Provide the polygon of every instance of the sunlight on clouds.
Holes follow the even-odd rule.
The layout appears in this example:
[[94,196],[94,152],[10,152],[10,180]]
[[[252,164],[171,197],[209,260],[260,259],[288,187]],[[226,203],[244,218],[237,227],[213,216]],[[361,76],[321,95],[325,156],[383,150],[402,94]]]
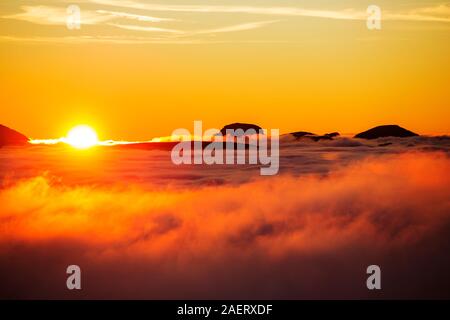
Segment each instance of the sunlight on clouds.
[[109,25],[123,29],[128,30],[139,31],[152,32],[171,33],[184,33],[181,31],[173,29],[169,29],[154,27],[145,26],[129,25],[118,24],[112,23],[107,24]]
[[[3,16],[2,18],[11,19],[15,19],[43,25],[65,25],[67,20],[68,14],[66,7],[36,6],[21,6],[20,8],[23,12],[15,14]],[[90,25],[97,24],[118,18],[123,18],[145,22],[155,22],[174,21],[174,19],[166,18],[162,18],[144,15],[130,14],[132,13],[103,10],[89,11],[91,10],[82,10],[82,24],[88,24]]]
[[151,27],[131,25],[116,24],[110,23],[109,25],[124,29],[138,31],[157,32],[172,33],[183,34],[187,36],[191,36],[195,35],[206,34],[222,33],[243,31],[247,30],[251,30],[263,27],[269,24],[277,22],[276,19],[272,21],[265,21],[246,23],[233,25],[214,29],[210,29],[200,30],[196,31],[184,32],[180,30]]
[[114,17],[125,18],[132,19],[145,22],[158,22],[169,21],[173,21],[176,19],[164,18],[150,16],[133,14],[124,12],[111,11],[103,10],[96,10],[97,13],[110,15]]
[[385,19],[392,20],[418,21],[441,22],[450,22],[450,5],[440,5],[432,7],[416,8],[404,13],[400,13],[390,12],[385,15]]
[[[36,6],[20,6],[23,12],[16,14],[4,16],[1,18],[14,19],[30,22],[36,24],[49,25],[66,25],[67,21],[68,14],[65,7]],[[110,20],[112,16],[105,15],[101,15],[94,12],[87,11],[83,11],[82,16],[82,23],[90,25]]]
[[238,13],[264,15],[295,16],[303,16],[350,20],[359,19],[365,19],[366,15],[364,11],[358,11],[351,9],[331,11],[332,10],[314,10],[295,7],[271,7],[249,6],[215,5],[176,5],[154,4],[145,3],[133,1],[92,0],[93,3],[105,5],[144,10],[153,11],[180,12],[205,13]]
[[[79,238],[96,243],[91,234],[98,235],[97,239],[111,244],[118,242],[133,246],[141,242],[147,244],[139,248],[145,251],[151,250],[157,239],[165,233],[156,232],[149,243],[149,233],[162,223],[161,217],[180,222],[174,230],[177,236],[173,238],[172,249],[189,233],[206,242],[196,249],[210,251],[210,243],[217,242],[218,246],[259,244],[266,248],[265,253],[277,255],[281,249],[307,251],[335,247],[358,238],[364,239],[371,232],[371,239],[387,244],[394,236],[400,242],[414,241],[423,226],[431,227],[442,219],[450,219],[448,196],[450,188],[450,181],[446,173],[450,170],[450,160],[445,153],[411,153],[364,159],[347,167],[343,166],[323,179],[320,175],[307,175],[300,177],[282,175],[269,180],[259,179],[238,185],[204,186],[200,188],[165,186],[133,184],[104,185],[97,183],[85,185],[62,185],[45,175],[4,184],[0,190],[0,199],[2,206],[0,213],[1,229],[0,242],[15,239],[32,241],[37,237],[50,239],[61,236]],[[257,232],[259,225],[271,225],[273,230],[269,233]],[[402,224],[401,219],[409,218],[412,224]],[[274,249],[274,242],[282,245]],[[267,198],[268,189],[272,196]],[[208,220],[208,228],[203,224]]]
[[[81,25],[109,26],[115,28],[108,36],[95,34],[88,37],[85,35],[77,40],[66,36],[62,39],[52,38],[46,35],[42,35],[31,39],[25,36],[19,37],[10,34],[0,36],[1,41],[31,41],[54,42],[87,42],[91,41],[121,43],[165,43],[172,43],[176,40],[168,34],[178,34],[186,38],[191,38],[192,42],[180,39],[180,43],[201,43],[199,36],[207,34],[224,33],[251,30],[261,28],[278,21],[273,20],[256,22],[246,21],[225,26],[218,26],[215,20],[208,27],[192,29],[191,25],[207,21],[211,14],[221,14],[230,18],[235,14],[258,15],[267,15],[294,19],[298,17],[318,18],[336,20],[358,20],[363,21],[368,18],[365,8],[349,8],[330,10],[325,8],[319,9],[309,9],[298,7],[239,5],[192,5],[156,4],[136,1],[91,0],[87,2],[95,8],[81,10]],[[383,7],[382,19],[388,21],[408,21],[445,23],[450,22],[450,5],[441,4],[433,6],[399,10],[392,10]],[[35,6],[26,5],[18,7],[23,12],[1,16],[2,18],[19,20],[41,25],[66,25],[68,15],[66,7],[47,6],[43,5]],[[171,17],[158,17],[146,14],[146,12],[164,12],[173,15],[185,13],[199,14],[199,21],[188,21]],[[157,38],[140,38],[138,33],[144,32],[167,34],[165,39],[162,34]],[[150,23],[167,23],[172,25],[176,23],[176,27],[147,25]],[[118,34],[117,28],[129,33],[126,37]],[[120,8],[116,10],[106,10],[104,6]],[[124,23],[120,20],[130,20],[134,23]],[[123,11],[124,8],[135,12]]]
[[[61,297],[71,292],[61,289],[57,262],[78,262],[90,276],[86,290],[90,297],[193,298],[211,298],[212,291],[222,298],[298,298],[325,297],[365,297],[357,288],[364,288],[355,273],[360,272],[369,261],[377,261],[398,279],[405,279],[414,286],[401,288],[396,297],[433,294],[422,290],[432,284],[438,288],[446,287],[448,281],[442,281],[448,266],[448,233],[450,225],[449,181],[450,159],[444,153],[412,153],[364,160],[348,167],[344,167],[325,177],[314,175],[299,177],[286,175],[267,180],[259,180],[235,186],[225,185],[178,190],[170,186],[145,188],[137,184],[68,186],[44,176],[3,184],[0,193],[0,263],[1,297],[9,287],[16,296],[41,297],[56,296]],[[33,286],[19,286],[14,281],[33,278]],[[439,274],[434,280],[421,274],[423,269]],[[41,266],[46,272],[34,274],[29,265]],[[413,260],[417,268],[406,267]]]
[[253,22],[234,25],[215,29],[212,29],[193,32],[196,34],[203,34],[218,33],[235,32],[239,31],[250,30],[260,28],[273,23],[278,22],[277,20],[273,20],[271,21],[267,21]]
[[432,15],[442,16],[448,18],[450,15],[450,4],[443,4],[435,6],[422,8],[414,9],[413,12],[417,14]]
[[[364,20],[368,18],[365,10],[350,8],[339,10],[313,9],[308,9],[297,7],[283,7],[275,6],[271,7],[255,6],[211,5],[174,5],[152,4],[134,1],[122,0],[91,0],[92,3],[134,9],[153,11],[180,12],[205,13],[239,13],[261,15],[297,16],[346,20]],[[383,19],[396,20],[425,21],[433,21],[450,22],[450,6],[443,4],[432,7],[422,7],[407,11],[402,12],[388,11],[383,15]]]

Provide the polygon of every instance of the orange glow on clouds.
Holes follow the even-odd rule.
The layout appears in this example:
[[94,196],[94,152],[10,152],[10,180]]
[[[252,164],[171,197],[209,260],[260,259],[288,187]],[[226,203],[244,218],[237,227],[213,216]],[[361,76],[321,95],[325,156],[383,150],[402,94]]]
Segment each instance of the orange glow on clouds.
[[[251,298],[362,297],[367,293],[356,275],[369,264],[377,261],[395,275],[395,281],[407,284],[395,292],[387,290],[382,297],[427,296],[420,285],[431,280],[418,276],[419,268],[407,269],[403,263],[426,263],[426,271],[445,263],[436,251],[448,253],[446,246],[450,221],[450,159],[443,153],[412,153],[401,155],[390,155],[363,160],[349,167],[343,167],[325,178],[313,175],[299,177],[281,176],[268,180],[262,179],[236,186],[227,185],[179,189],[168,186],[144,186],[134,183],[125,186],[101,185],[65,186],[44,177],[38,177],[3,186],[0,190],[0,260],[5,288],[14,288],[16,295],[30,297],[62,297],[71,293],[59,285],[65,274],[57,271],[63,266],[75,262],[83,267],[88,285],[82,292],[92,298],[110,297],[171,298],[194,297]],[[22,291],[8,275],[18,271],[22,277],[32,277],[34,285]],[[36,264],[46,271],[36,276],[30,265]],[[447,285],[439,278],[433,284],[438,288]],[[48,289],[44,292],[35,290],[41,282]],[[416,282],[408,281],[413,276]]]
[[[82,239],[94,245],[98,242],[121,243],[129,247],[138,247],[149,253],[173,229],[170,238],[172,242],[167,249],[176,250],[177,243],[190,243],[198,249],[209,251],[211,242],[219,246],[228,246],[227,241],[233,239],[245,245],[248,233],[239,234],[240,230],[253,229],[260,225],[272,225],[273,236],[254,236],[255,245],[266,247],[267,253],[274,253],[289,249],[300,250],[325,249],[356,238],[378,239],[382,243],[389,238],[386,229],[380,230],[370,217],[383,208],[402,207],[402,214],[421,222],[422,227],[430,227],[439,219],[444,218],[450,212],[443,210],[448,204],[450,181],[447,173],[450,169],[450,160],[446,156],[438,154],[407,154],[399,156],[387,156],[382,159],[365,160],[350,167],[339,170],[328,178],[322,179],[314,175],[299,178],[280,176],[274,181],[259,180],[236,187],[225,186],[178,190],[151,188],[137,185],[124,187],[116,186],[66,186],[55,185],[44,177],[38,177],[15,184],[0,191],[2,207],[0,218],[11,217],[2,226],[0,241],[18,240],[29,241],[65,237]],[[406,228],[397,234],[397,241],[415,240],[418,230]],[[185,236],[195,237],[199,241],[186,241]],[[233,194],[249,196],[233,200]],[[401,218],[393,213],[392,223]],[[354,211],[353,205],[363,209],[359,212]],[[280,244],[276,249],[272,247],[274,241]],[[266,197],[268,187],[273,196]],[[354,212],[354,216],[346,216],[350,212]],[[343,219],[350,219],[346,224]]]

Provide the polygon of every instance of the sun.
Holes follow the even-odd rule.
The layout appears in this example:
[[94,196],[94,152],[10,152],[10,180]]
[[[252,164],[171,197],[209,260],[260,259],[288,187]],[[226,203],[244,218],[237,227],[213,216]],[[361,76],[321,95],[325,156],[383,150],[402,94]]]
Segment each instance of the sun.
[[78,125],[70,130],[67,135],[65,142],[76,148],[81,149],[85,149],[97,145],[99,141],[96,133],[94,129],[89,126],[85,125]]

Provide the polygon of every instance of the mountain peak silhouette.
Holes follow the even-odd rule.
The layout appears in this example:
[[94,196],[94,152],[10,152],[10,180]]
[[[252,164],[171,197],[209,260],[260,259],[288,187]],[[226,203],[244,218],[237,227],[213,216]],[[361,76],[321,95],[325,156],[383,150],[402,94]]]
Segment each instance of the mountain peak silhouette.
[[242,129],[244,132],[250,129],[256,130],[254,131],[259,134],[259,130],[262,129],[262,128],[257,125],[253,124],[243,123],[233,123],[231,124],[225,125],[220,131],[222,135],[226,136],[226,130],[235,130]]
[[355,136],[355,138],[368,139],[375,139],[383,137],[409,137],[418,136],[418,134],[403,128],[397,125],[381,125],[360,133]]
[[28,143],[29,139],[24,135],[16,131],[5,126],[0,124],[0,147],[2,146],[15,145],[24,145]]
[[295,132],[289,133],[293,136],[298,140],[304,138],[308,138],[314,141],[327,140],[334,140],[332,139],[340,135],[338,132],[327,133],[323,135],[318,135],[310,132],[302,131],[299,131]]

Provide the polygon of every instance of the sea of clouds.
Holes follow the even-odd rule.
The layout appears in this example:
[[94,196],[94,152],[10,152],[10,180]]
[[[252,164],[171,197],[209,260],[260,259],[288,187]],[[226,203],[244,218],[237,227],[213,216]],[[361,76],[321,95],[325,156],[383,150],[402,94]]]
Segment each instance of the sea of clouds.
[[[249,299],[358,298],[450,298],[450,175],[449,138],[381,139],[369,142],[344,138],[316,143],[308,141],[282,141],[279,176],[261,177],[256,166],[176,166],[171,164],[169,152],[105,148],[80,152],[65,147],[45,146],[0,149],[0,298],[146,298],[153,299],[182,298],[210,299],[217,298]],[[382,273],[382,290],[374,292],[366,289],[366,267],[372,264],[380,265]],[[82,272],[82,291],[69,291],[66,287],[66,267],[72,264],[80,265]]]

